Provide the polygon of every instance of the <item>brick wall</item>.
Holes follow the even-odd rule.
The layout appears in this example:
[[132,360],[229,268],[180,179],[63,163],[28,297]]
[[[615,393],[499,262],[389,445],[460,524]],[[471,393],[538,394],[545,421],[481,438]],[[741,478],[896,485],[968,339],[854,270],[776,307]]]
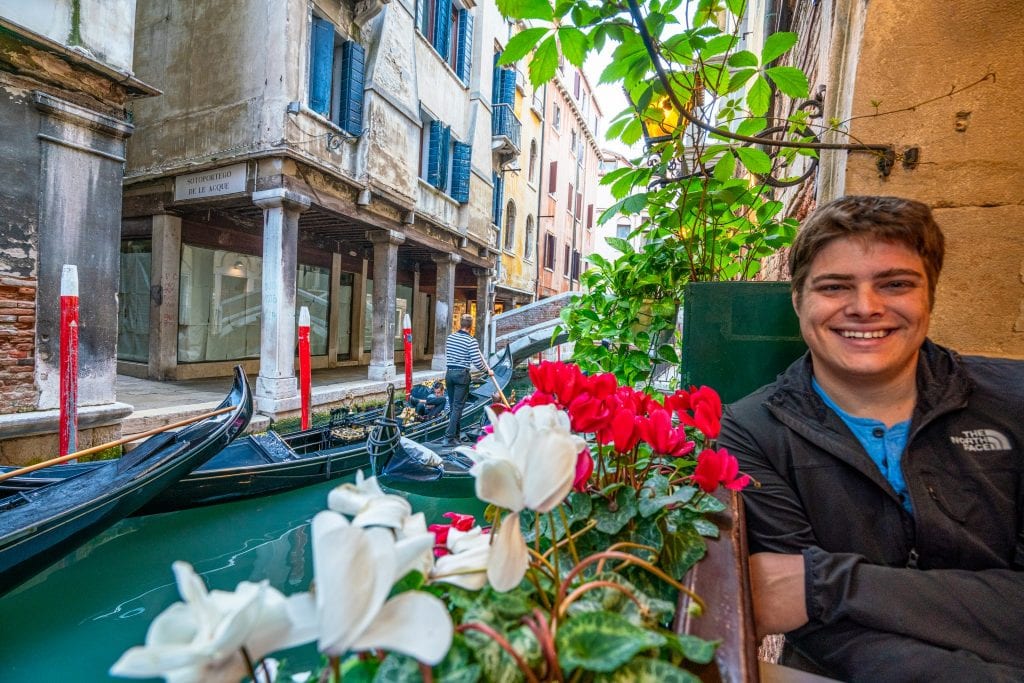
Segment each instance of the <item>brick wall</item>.
[[527,328],[541,323],[559,318],[561,309],[566,305],[567,301],[561,297],[549,304],[543,301],[538,304],[527,309],[513,309],[513,314],[495,320],[496,337],[499,338],[510,333]]
[[31,409],[36,407],[38,392],[34,383],[34,346],[36,323],[36,280],[11,277],[0,277],[0,412],[16,412],[20,409]]

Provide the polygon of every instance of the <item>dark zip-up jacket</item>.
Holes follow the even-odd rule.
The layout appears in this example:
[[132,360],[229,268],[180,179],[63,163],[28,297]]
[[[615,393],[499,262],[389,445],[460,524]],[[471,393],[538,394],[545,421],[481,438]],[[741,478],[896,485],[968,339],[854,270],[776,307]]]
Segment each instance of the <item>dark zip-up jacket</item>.
[[894,490],[838,415],[828,408],[811,386],[812,366],[809,354],[789,367],[777,380],[725,409],[719,444],[737,457],[742,470],[761,484],[744,490],[750,552],[802,553],[805,561],[808,624],[788,634],[784,663],[806,666],[808,659],[823,673],[844,680],[885,681],[951,680],[1024,681],[1024,361],[963,357],[926,340],[919,357],[917,379],[918,398],[901,464],[914,513],[907,514]]

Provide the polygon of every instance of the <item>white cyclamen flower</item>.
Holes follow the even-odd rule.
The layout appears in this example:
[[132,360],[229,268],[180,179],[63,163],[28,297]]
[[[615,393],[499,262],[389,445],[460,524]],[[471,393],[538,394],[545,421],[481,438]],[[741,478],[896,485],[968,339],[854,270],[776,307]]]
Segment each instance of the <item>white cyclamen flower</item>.
[[362,471],[357,471],[355,483],[344,483],[332,490],[328,496],[328,508],[353,518],[352,523],[356,526],[382,526],[394,529],[400,529],[408,516],[412,513],[412,507],[404,497],[385,493],[380,487],[375,477],[365,478]]
[[483,533],[481,527],[477,526],[464,532],[453,527],[449,529],[446,542],[449,553],[435,559],[433,568],[430,573],[431,580],[449,583],[470,590],[480,590],[486,583],[486,573],[491,552],[489,535]]
[[488,580],[497,591],[507,591],[517,586],[525,574],[529,561],[527,548],[520,529],[519,512],[528,509],[541,513],[549,512],[562,502],[571,490],[574,479],[577,455],[586,446],[585,441],[571,431],[568,415],[552,405],[523,406],[516,413],[506,412],[497,417],[489,408],[488,413],[494,431],[471,448],[458,448],[476,463],[470,471],[476,479],[476,493],[478,498],[511,511],[494,535],[488,569]]
[[341,656],[348,652],[381,649],[402,653],[430,665],[440,663],[452,642],[453,626],[446,607],[438,598],[422,592],[408,591],[387,599],[394,584],[412,569],[416,569],[424,551],[433,546],[432,534],[419,534],[397,541],[392,531],[382,528],[360,528],[335,512],[324,511],[317,514],[312,523],[313,558],[316,581],[315,598],[305,593],[303,623],[316,623],[320,651],[331,656]]
[[175,562],[172,566],[183,602],[176,602],[156,617],[148,629],[145,645],[131,648],[123,654],[110,670],[111,675],[133,678],[162,677],[170,683],[206,683],[223,681],[235,683],[248,673],[240,648],[245,647],[254,663],[270,652],[308,642],[316,635],[296,625],[296,606],[265,581],[259,583],[241,582],[234,592],[216,590],[208,592],[202,580],[187,562]]

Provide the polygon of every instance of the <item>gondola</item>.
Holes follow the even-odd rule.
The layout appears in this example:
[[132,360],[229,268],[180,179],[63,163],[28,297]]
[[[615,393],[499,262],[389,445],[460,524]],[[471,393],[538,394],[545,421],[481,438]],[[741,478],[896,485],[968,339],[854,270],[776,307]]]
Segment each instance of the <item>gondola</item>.
[[0,492],[0,561],[0,595],[4,594],[121,519],[131,514],[226,446],[245,429],[252,414],[252,395],[240,366],[235,372],[232,390],[217,410],[229,409],[173,432],[164,432],[151,437],[121,458],[78,465],[59,465],[48,469],[61,471],[64,476],[50,476],[51,483],[28,490]]
[[[382,416],[382,410],[366,413],[335,413],[326,425],[281,436],[272,431],[240,438],[176,484],[160,494],[136,513],[141,515],[179,510],[286,491],[349,475],[368,467],[367,438],[374,422]],[[462,424],[467,425],[479,419],[498,387],[505,388],[512,376],[512,357],[507,351],[493,364],[494,378],[473,389],[463,414]],[[405,436],[418,441],[429,441],[442,438],[448,423],[446,412],[430,420],[402,427]],[[34,485],[31,475],[0,483],[0,493],[4,485],[28,487]]]

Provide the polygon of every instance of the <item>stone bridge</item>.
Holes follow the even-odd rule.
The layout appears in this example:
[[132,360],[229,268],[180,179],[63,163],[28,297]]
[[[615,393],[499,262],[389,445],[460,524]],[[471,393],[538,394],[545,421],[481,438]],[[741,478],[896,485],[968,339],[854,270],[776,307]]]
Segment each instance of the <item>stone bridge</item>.
[[568,292],[537,301],[533,303],[498,314],[491,319],[488,337],[491,355],[508,347],[512,353],[513,361],[518,361],[563,342],[567,340],[567,336],[563,331],[552,341],[552,333],[561,320],[559,316],[561,310],[578,296],[578,292]]

